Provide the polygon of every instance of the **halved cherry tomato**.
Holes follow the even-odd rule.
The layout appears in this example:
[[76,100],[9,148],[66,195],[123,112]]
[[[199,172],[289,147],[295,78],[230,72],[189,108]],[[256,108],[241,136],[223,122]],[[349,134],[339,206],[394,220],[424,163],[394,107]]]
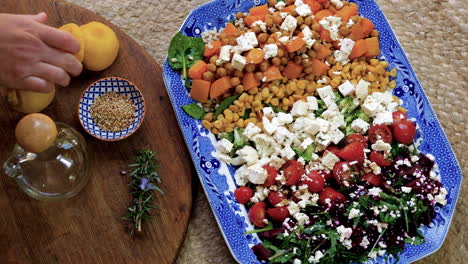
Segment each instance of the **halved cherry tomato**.
[[288,209],[285,205],[284,207],[281,207],[271,208],[267,210],[267,214],[271,217],[272,220],[279,222],[283,222],[290,214]]
[[394,136],[397,142],[404,144],[408,144],[412,143],[416,134],[416,127],[414,123],[408,120],[401,120],[393,123],[392,128]]
[[285,199],[284,195],[280,192],[279,192],[274,191],[270,192],[268,196],[268,200],[272,206],[275,206],[281,202]]
[[362,143],[360,142],[352,142],[339,151],[336,155],[341,158],[348,161],[355,161],[362,162],[364,159],[364,147]]
[[323,170],[319,170],[319,172],[323,177],[326,181],[327,181],[333,178],[333,177],[330,171]]
[[383,154],[381,152],[373,151],[370,153],[369,160],[373,162],[374,162],[381,167],[386,167],[392,165],[392,160],[385,158]]
[[249,202],[253,195],[253,191],[251,188],[247,187],[243,186],[245,187],[241,187],[237,188],[234,192],[234,195],[237,201],[242,204],[245,204]]
[[334,155],[338,155],[336,154],[340,151],[339,150],[338,146],[334,145],[331,145],[327,147],[326,150],[327,151],[328,151],[334,154]]
[[399,121],[402,120],[406,120],[407,118],[407,114],[400,111],[396,111],[392,113],[393,121],[394,123]]
[[340,185],[348,187],[350,183],[351,184],[354,183],[354,178],[359,171],[357,164],[350,165],[350,162],[344,161],[340,161],[335,164],[333,170],[333,175],[335,179]]
[[259,202],[255,204],[249,209],[248,214],[250,221],[256,226],[262,228],[266,226],[265,220],[266,208],[266,203],[262,202]]
[[285,185],[291,186],[297,184],[299,181],[301,177],[305,172],[304,168],[298,161],[294,160],[288,160],[283,166],[283,172],[286,179],[286,181]]
[[362,176],[363,179],[374,186],[378,186],[380,185],[382,181],[382,177],[373,173],[368,173]]
[[307,174],[307,178],[301,182],[303,183],[301,184],[305,184],[308,186],[308,190],[311,192],[316,193],[321,191],[322,190],[323,190],[325,183],[324,177],[322,175],[319,171],[311,171]]
[[334,189],[330,187],[326,187],[320,192],[319,196],[319,200],[323,205],[327,205],[327,199],[329,199],[331,204],[340,204],[346,201],[346,197],[345,196]]
[[267,171],[268,175],[266,180],[264,184],[262,185],[265,187],[269,187],[275,184],[276,182],[276,178],[278,175],[278,171],[274,168],[268,165],[266,165],[262,167]]
[[373,143],[380,139],[385,142],[387,143],[391,143],[393,136],[392,138],[392,133],[390,129],[387,125],[381,124],[379,125],[375,125],[371,127],[370,128],[368,132],[368,137],[370,142]]
[[363,147],[366,148],[367,146],[368,140],[365,136],[355,133],[353,134],[351,134],[346,137],[345,143],[348,144],[355,142],[359,142],[362,143]]

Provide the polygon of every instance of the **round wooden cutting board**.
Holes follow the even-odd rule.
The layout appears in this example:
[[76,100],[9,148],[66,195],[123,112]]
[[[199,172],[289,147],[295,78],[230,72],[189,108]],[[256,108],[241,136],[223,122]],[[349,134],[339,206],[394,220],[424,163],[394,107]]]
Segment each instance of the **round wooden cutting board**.
[[[33,14],[44,11],[49,15],[48,25],[56,27],[72,22],[80,25],[93,21],[99,21],[112,27],[120,40],[120,51],[115,63],[108,69],[102,72],[85,72],[77,78],[73,79],[69,87],[60,87],[52,104],[44,112],[56,120],[70,124],[85,136],[91,155],[91,179],[86,187],[76,196],[67,200],[56,202],[37,201],[30,198],[19,189],[14,180],[0,172],[0,263],[173,263],[185,236],[192,205],[192,166],[164,85],[160,67],[137,43],[111,23],[91,12],[63,1],[45,0],[4,0],[0,6],[0,13]],[[80,126],[77,111],[79,96],[88,85],[101,78],[111,76],[123,77],[135,83],[143,93],[146,101],[147,111],[144,123],[136,133],[123,141],[113,142],[103,142],[88,135]],[[133,237],[129,235],[122,219],[131,201],[128,187],[129,175],[121,175],[119,171],[127,169],[127,165],[133,163],[136,152],[143,149],[157,150],[164,194],[156,194],[154,219],[143,224],[143,232]],[[9,110],[4,100],[0,104],[0,163],[5,162],[14,144],[14,127],[23,115]]]

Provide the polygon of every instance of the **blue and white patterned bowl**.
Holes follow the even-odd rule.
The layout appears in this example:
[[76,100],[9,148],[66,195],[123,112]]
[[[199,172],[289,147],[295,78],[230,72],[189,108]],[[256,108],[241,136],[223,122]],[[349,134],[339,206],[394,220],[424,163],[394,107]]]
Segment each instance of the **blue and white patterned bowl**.
[[[84,129],[91,135],[101,140],[108,141],[116,141],[124,139],[128,137],[138,130],[143,121],[145,114],[145,101],[142,94],[135,84],[125,79],[117,77],[108,77],[99,80],[90,85],[83,93],[79,101],[78,112],[80,122]],[[95,99],[101,95],[113,91],[128,96],[132,101],[135,106],[135,121],[127,128],[117,132],[112,132],[100,130],[98,126],[94,122],[89,111]]]
[[[381,52],[380,58],[389,61],[391,68],[398,67],[397,86],[393,93],[404,101],[404,106],[408,111],[409,117],[416,118],[418,127],[417,138],[421,143],[419,149],[424,153],[431,153],[435,157],[439,167],[441,180],[448,192],[447,205],[440,208],[436,206],[436,216],[431,226],[422,228],[421,231],[427,242],[417,246],[406,245],[398,260],[394,257],[385,258],[380,257],[375,260],[370,260],[365,264],[376,263],[411,263],[435,252],[441,247],[449,228],[454,212],[460,189],[462,177],[461,170],[452,149],[402,48],[384,15],[374,0],[349,0],[358,4],[360,14],[373,21],[380,33]],[[215,150],[213,143],[216,142],[214,135],[201,126],[201,122],[188,116],[180,107],[193,102],[189,96],[189,92],[184,86],[180,73],[172,70],[166,58],[164,66],[164,80],[178,121],[203,187],[221,231],[234,258],[240,263],[247,264],[260,263],[250,248],[254,245],[261,242],[256,234],[244,235],[246,231],[253,229],[244,206],[239,204],[235,199],[233,193],[236,187],[234,179],[234,168],[213,157]],[[252,6],[264,4],[267,0],[215,0],[198,7],[189,14],[180,30],[185,36],[200,37],[202,32],[209,29],[224,28],[226,23],[234,19],[237,12],[247,12]]]

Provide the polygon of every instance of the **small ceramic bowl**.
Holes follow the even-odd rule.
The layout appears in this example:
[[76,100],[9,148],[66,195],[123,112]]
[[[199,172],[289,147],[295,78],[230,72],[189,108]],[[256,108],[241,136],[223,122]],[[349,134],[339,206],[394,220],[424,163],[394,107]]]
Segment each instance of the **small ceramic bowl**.
[[[106,141],[116,141],[124,139],[128,137],[138,130],[144,119],[146,107],[144,98],[142,94],[135,84],[125,79],[117,77],[108,77],[99,80],[90,85],[82,94],[79,101],[78,112],[80,123],[87,132],[94,137]],[[135,119],[131,125],[127,128],[117,132],[101,131],[92,118],[90,113],[90,109],[94,102],[95,98],[112,91],[128,96],[132,101],[135,106]]]

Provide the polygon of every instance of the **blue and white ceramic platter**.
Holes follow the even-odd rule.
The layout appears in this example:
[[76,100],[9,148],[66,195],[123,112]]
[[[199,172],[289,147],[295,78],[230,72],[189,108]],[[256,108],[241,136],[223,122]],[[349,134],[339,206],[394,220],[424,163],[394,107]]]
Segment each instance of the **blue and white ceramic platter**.
[[[447,234],[454,212],[461,184],[462,177],[460,168],[452,149],[402,48],[382,11],[374,0],[351,0],[359,5],[359,14],[372,20],[380,33],[381,58],[390,62],[390,68],[398,67],[397,86],[393,93],[404,101],[403,106],[408,110],[409,118],[415,118],[418,126],[417,138],[420,143],[419,149],[424,153],[430,153],[434,155],[439,166],[441,179],[448,192],[447,205],[441,208],[436,208],[437,215],[429,228],[425,227],[421,230],[426,239],[426,243],[416,246],[406,245],[404,251],[399,256],[398,263],[411,263],[435,252],[440,248]],[[164,78],[167,90],[197,172],[221,231],[233,256],[239,263],[246,264],[260,263],[250,248],[261,242],[256,235],[243,235],[247,231],[253,229],[244,206],[236,202],[233,193],[236,187],[234,179],[234,168],[213,157],[215,136],[201,126],[201,122],[190,117],[182,110],[182,106],[193,102],[181,79],[180,73],[173,71],[170,67],[166,58],[164,65]],[[220,29],[225,27],[226,22],[235,19],[235,12],[247,12],[253,6],[264,4],[266,0],[216,0],[198,7],[191,12],[180,29],[186,36],[199,37],[203,31],[216,28]],[[386,260],[381,257],[375,260],[370,260],[365,263],[395,263],[395,258],[391,257]]]
[[[116,141],[124,139],[134,133],[139,127],[143,121],[145,113],[145,102],[141,93],[134,84],[124,79],[116,77],[109,77],[97,81],[88,87],[84,92],[80,99],[78,111],[80,122],[85,130],[94,137],[106,141]],[[120,131],[116,132],[102,131],[96,124],[90,114],[90,109],[96,98],[108,92],[116,92],[125,95],[131,99],[135,107],[135,119],[129,127]]]

